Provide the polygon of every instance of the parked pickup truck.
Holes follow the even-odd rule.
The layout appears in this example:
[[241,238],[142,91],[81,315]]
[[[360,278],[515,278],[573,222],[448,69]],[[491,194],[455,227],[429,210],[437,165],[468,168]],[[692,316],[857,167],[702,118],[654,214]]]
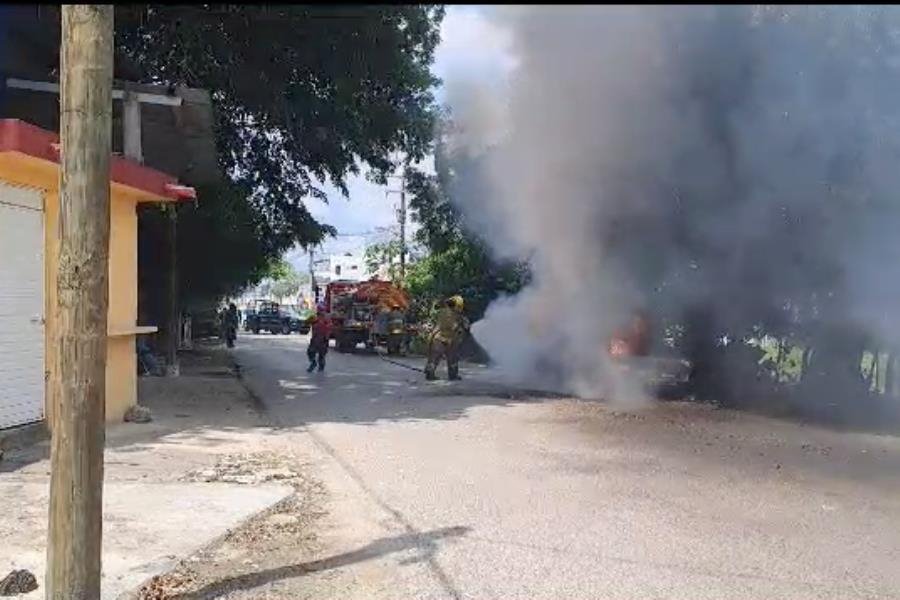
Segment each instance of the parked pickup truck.
[[288,334],[299,329],[299,324],[294,324],[290,315],[286,314],[276,302],[265,302],[259,304],[255,312],[247,315],[247,328],[255,334],[257,334],[261,331],[266,331],[273,334]]

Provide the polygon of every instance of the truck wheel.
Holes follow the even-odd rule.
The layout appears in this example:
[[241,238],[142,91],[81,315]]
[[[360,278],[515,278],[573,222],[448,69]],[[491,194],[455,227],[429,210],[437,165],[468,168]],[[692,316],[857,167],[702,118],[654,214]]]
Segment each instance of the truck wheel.
[[252,329],[252,331],[255,335],[259,335],[260,331],[259,327],[258,326],[254,326]]
[[291,332],[290,325],[286,324],[284,325],[283,325],[281,333],[285,335],[289,335]]

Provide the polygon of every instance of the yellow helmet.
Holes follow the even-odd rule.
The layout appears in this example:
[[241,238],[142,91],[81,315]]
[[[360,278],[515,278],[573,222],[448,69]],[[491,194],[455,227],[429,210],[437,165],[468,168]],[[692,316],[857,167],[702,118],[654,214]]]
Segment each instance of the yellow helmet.
[[450,301],[454,308],[460,311],[464,309],[464,302],[463,298],[459,295],[455,295],[450,298]]

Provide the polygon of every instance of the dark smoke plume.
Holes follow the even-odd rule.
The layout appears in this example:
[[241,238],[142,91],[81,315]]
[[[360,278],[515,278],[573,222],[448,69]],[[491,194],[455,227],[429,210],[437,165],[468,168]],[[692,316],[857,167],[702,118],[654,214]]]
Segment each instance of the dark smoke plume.
[[897,338],[900,258],[900,11],[891,7],[534,7],[495,8],[491,17],[512,32],[517,63],[504,96],[450,82],[452,108],[466,134],[457,151],[479,156],[480,170],[453,193],[472,227],[487,238],[499,258],[530,258],[535,280],[522,294],[497,301],[473,332],[502,366],[521,377],[538,373],[536,365],[555,365],[573,391],[596,397],[607,391],[606,338],[638,308],[649,309],[658,323],[677,324],[687,331],[682,350],[701,360],[725,338],[737,339],[760,332],[785,336],[811,347],[848,330],[884,346]]

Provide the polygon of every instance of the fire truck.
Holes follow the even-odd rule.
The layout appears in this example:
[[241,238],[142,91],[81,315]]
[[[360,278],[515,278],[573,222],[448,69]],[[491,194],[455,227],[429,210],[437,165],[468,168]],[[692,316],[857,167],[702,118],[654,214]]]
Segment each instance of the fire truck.
[[[325,309],[332,321],[332,336],[339,352],[348,352],[354,350],[360,343],[365,344],[368,349],[385,346],[389,354],[401,353],[415,329],[406,323],[405,315],[409,305],[409,297],[404,291],[390,282],[374,280],[362,282],[342,280],[332,282],[327,285],[324,299]],[[397,319],[390,319],[392,306],[398,306],[404,316],[402,323]]]

